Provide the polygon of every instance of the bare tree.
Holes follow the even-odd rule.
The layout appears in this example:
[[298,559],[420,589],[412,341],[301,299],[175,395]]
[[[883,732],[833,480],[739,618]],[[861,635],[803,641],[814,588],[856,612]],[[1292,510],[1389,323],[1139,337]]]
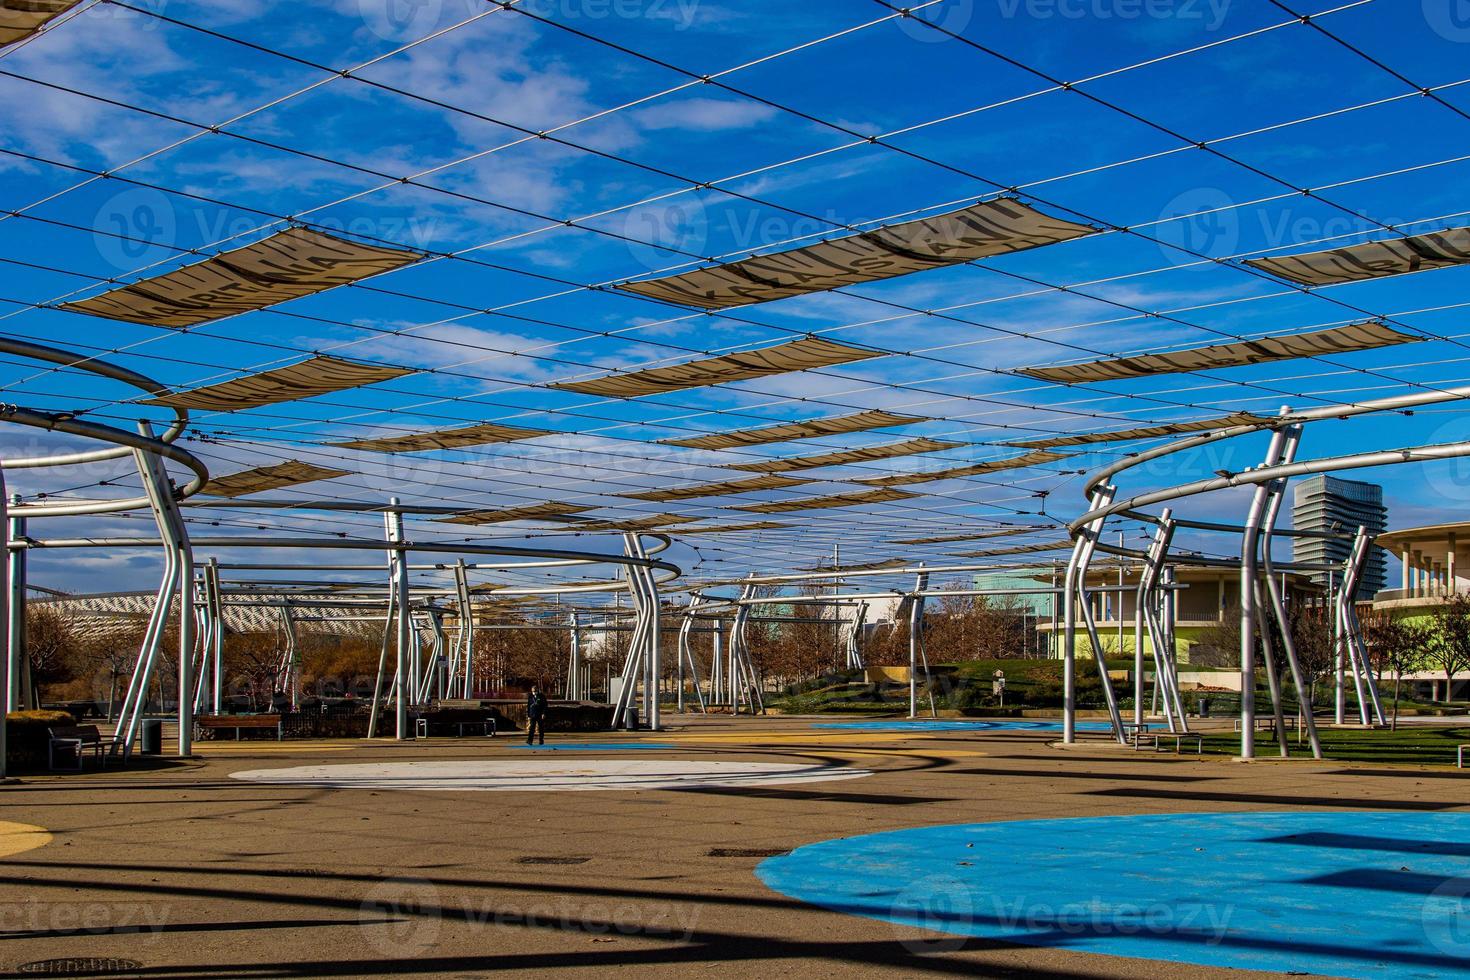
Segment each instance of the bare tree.
[[1371,660],[1380,674],[1387,672],[1394,678],[1394,700],[1391,725],[1392,730],[1397,730],[1402,674],[1418,670],[1428,662],[1431,631],[1429,627],[1393,617],[1389,612],[1378,612],[1366,616],[1362,621],[1364,640]]
[[1443,671],[1446,677],[1445,701],[1450,701],[1455,675],[1470,666],[1470,597],[1459,593],[1447,596],[1444,602],[1434,609],[1431,631],[1431,640],[1427,646],[1427,662],[1430,667]]

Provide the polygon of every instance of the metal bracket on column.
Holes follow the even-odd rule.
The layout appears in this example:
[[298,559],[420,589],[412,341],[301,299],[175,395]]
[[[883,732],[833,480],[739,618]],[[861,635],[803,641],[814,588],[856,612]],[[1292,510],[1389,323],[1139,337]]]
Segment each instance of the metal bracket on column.
[[[149,686],[172,602],[177,594],[180,606],[179,629],[180,652],[178,674],[178,743],[180,756],[190,755],[192,747],[193,705],[190,695],[195,626],[190,592],[193,586],[193,556],[186,528],[179,512],[173,488],[160,459],[152,453],[139,449],[132,452],[164,546],[164,572],[140,650],[139,659],[130,681],[111,749],[112,753],[128,754],[137,735],[146,706]],[[139,422],[137,431],[146,438],[152,439],[152,427],[146,422]]]
[[927,663],[927,654],[923,646],[923,634],[924,592],[928,586],[929,576],[927,572],[916,573],[914,591],[909,600],[909,718],[915,718],[917,713],[917,687],[916,682],[920,656],[922,652],[924,672],[931,709],[931,714],[935,714],[932,693],[932,686]]
[[463,559],[459,559],[454,569],[457,604],[458,628],[455,645],[456,653],[452,665],[451,696],[468,699],[473,697],[474,621],[474,612],[469,590],[466,565]]
[[1386,720],[1373,674],[1360,623],[1357,616],[1355,597],[1370,553],[1372,537],[1364,526],[1359,526],[1344,568],[1342,584],[1337,596],[1337,616],[1340,627],[1341,642],[1345,646],[1353,673],[1362,724],[1386,724]]
[[[1076,608],[1081,611],[1098,671],[1115,738],[1122,745],[1127,741],[1121,716],[1108,672],[1106,656],[1090,605],[1090,594],[1085,582],[1088,570],[1105,519],[1098,518],[1079,530],[1069,565],[1066,593],[1067,627],[1066,650],[1067,662],[1064,666],[1064,741],[1075,742],[1075,622]],[[1099,510],[1112,502],[1117,488],[1105,485],[1094,493],[1089,510]]]
[[1165,718],[1172,733],[1188,733],[1187,717],[1179,691],[1177,676],[1177,657],[1164,623],[1164,610],[1169,594],[1163,587],[1168,554],[1177,525],[1169,508],[1162,510],[1157,531],[1149,547],[1142,572],[1137,596],[1152,647],[1156,685],[1161,693]]
[[[1282,480],[1273,483],[1273,495],[1262,526],[1261,563],[1266,598],[1276,625],[1276,634],[1291,674],[1301,711],[1302,722],[1306,729],[1314,758],[1322,759],[1323,752],[1309,696],[1309,686],[1300,662],[1284,593],[1273,566],[1272,540],[1279,514],[1285,497],[1286,481]],[[1285,463],[1293,462],[1302,437],[1302,427],[1297,425],[1284,428],[1285,438],[1281,459]]]
[[865,600],[859,600],[856,604],[847,637],[847,648],[846,652],[847,668],[851,670],[865,670],[865,665],[862,650],[862,635],[865,628],[866,619],[870,604]]

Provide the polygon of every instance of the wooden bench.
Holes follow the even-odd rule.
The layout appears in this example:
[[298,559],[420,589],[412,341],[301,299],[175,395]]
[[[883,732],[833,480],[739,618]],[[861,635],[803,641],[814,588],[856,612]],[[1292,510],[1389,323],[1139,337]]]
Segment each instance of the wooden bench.
[[415,738],[431,738],[431,728],[447,729],[453,727],[458,737],[464,737],[466,729],[478,730],[485,737],[494,737],[497,733],[497,725],[494,717],[464,720],[421,717],[416,719]]
[[1163,739],[1174,739],[1175,754],[1182,754],[1182,745],[1187,740],[1192,740],[1196,746],[1197,754],[1202,755],[1202,735],[1194,732],[1173,733],[1169,732],[1153,732],[1138,735],[1133,742],[1136,751],[1146,740],[1151,741],[1157,753],[1163,751]]
[[1148,723],[1122,722],[1122,729],[1125,740],[1136,744],[1139,738],[1147,736],[1150,731],[1151,725]]
[[240,740],[241,730],[254,730],[275,729],[277,741],[282,740],[282,720],[280,714],[258,714],[254,715],[198,715],[194,720],[196,732],[234,729],[236,742]]
[[56,751],[59,746],[69,749],[76,759],[75,771],[83,771],[87,749],[91,748],[99,764],[104,763],[103,742],[99,730],[94,724],[84,726],[58,726],[48,728],[48,767],[52,770],[56,770]]
[[[1255,717],[1255,731],[1265,732],[1274,737],[1275,733],[1275,716],[1268,715]],[[1284,715],[1283,720],[1285,730],[1294,732],[1297,728],[1297,719],[1295,715]],[[1241,720],[1237,716],[1233,723],[1233,730],[1238,733],[1241,729]]]

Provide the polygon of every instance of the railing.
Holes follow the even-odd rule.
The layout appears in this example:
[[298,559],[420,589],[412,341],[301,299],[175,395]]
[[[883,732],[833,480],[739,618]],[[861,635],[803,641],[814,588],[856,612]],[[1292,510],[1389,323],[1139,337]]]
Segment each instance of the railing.
[[1406,589],[1387,589],[1378,591],[1373,598],[1373,602],[1380,602],[1411,599],[1441,599],[1455,594],[1470,595],[1470,587],[1460,586],[1452,586],[1445,584]]

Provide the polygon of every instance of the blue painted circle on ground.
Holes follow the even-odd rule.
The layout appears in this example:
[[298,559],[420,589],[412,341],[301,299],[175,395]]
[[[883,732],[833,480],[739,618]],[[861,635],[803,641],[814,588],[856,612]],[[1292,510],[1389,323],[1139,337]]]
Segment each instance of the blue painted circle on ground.
[[635,742],[558,742],[532,745],[522,742],[512,742],[511,747],[516,748],[549,751],[609,751],[667,749],[671,746],[651,743]]
[[[959,936],[1209,966],[1371,978],[1470,978],[1470,813],[1358,812],[1157,815],[1043,820],[919,828],[815,843],[760,863],[755,872],[768,888],[828,909]],[[935,949],[934,940],[906,940]]]
[[[1058,720],[936,720],[885,720],[817,723],[813,727],[825,729],[849,729],[879,731],[1036,731],[1050,732],[1062,730],[1062,722]],[[1111,726],[1106,723],[1079,721],[1076,729],[1080,731],[1111,731]]]

